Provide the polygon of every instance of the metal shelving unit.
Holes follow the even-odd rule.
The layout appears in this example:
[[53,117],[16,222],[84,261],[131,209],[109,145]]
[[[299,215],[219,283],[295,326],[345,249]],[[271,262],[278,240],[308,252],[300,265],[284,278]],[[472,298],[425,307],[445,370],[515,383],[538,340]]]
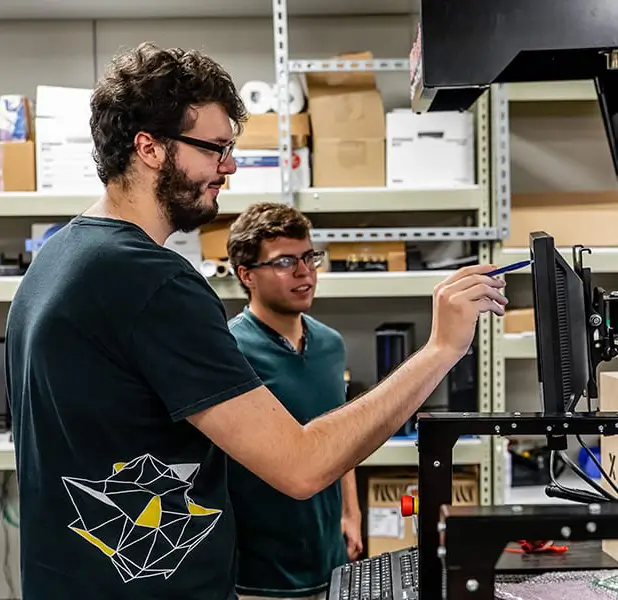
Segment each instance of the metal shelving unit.
[[[501,121],[499,112],[508,101],[503,88],[499,87],[490,94],[484,94],[476,104],[477,187],[464,193],[473,194],[477,216],[475,225],[467,227],[359,229],[316,230],[313,238],[322,241],[355,241],[359,239],[452,240],[475,240],[479,242],[479,257],[482,262],[489,262],[492,251],[492,242],[508,234],[510,194],[508,188],[508,172],[504,168],[491,169],[497,165],[493,157],[502,155],[495,152],[503,138],[494,129]],[[378,58],[368,61],[316,59],[290,59],[288,47],[288,20],[286,0],[273,0],[273,28],[275,39],[275,65],[279,98],[286,98],[290,74],[322,71],[409,71],[409,60]],[[491,411],[492,373],[492,328],[489,316],[484,316],[480,321],[478,333],[479,375],[479,411]],[[455,463],[479,464],[481,473],[480,498],[482,505],[492,502],[491,443],[490,438],[482,438],[469,446],[456,446]],[[286,168],[282,169],[283,200],[304,209],[302,200],[291,187],[291,138],[289,128],[289,111],[286,105],[279,113],[280,155]],[[380,458],[373,458],[364,464],[416,464],[418,456],[415,445],[397,445],[394,441],[382,447]],[[463,207],[464,189],[436,191],[436,202],[430,203],[429,211],[445,210],[446,194],[450,194],[456,210]],[[418,286],[411,286],[403,295],[430,295],[433,290],[432,273],[414,274]],[[388,280],[388,295],[395,294],[394,281],[403,281],[410,273],[401,278]],[[346,296],[358,285],[346,280]],[[401,210],[415,210],[415,203],[404,207],[406,201],[402,200]],[[364,202],[355,194],[354,202],[365,210]],[[321,276],[321,286],[335,283]],[[341,189],[332,192],[333,196],[347,193]],[[492,189],[497,188],[499,193],[492,195]],[[492,185],[492,173],[495,179]]]
[[[506,86],[508,99],[499,115],[501,136],[500,147],[508,148],[509,123],[508,106],[509,102],[597,102],[596,90],[592,81],[566,81],[564,82],[543,82],[510,84]],[[514,334],[505,334],[502,320],[498,319],[493,321],[492,334],[493,351],[492,356],[492,411],[497,412],[506,411],[506,392],[505,385],[507,361],[536,360],[536,339],[534,333]],[[499,505],[505,501],[504,490],[504,461],[506,446],[506,439],[495,436],[493,440],[493,502]],[[591,267],[595,274],[618,273],[618,248],[600,248],[592,248],[592,253],[585,256],[586,265]],[[495,243],[492,260],[497,266],[502,266],[529,258],[529,249],[504,247],[501,243]],[[505,180],[510,179],[510,161],[507,153],[493,159],[504,166]],[[530,267],[509,273],[508,278],[523,277],[530,277]],[[572,248],[557,248],[568,263],[572,265]]]
[[[397,214],[415,212],[444,213],[448,211],[474,214],[474,224],[468,227],[408,227],[315,229],[313,235],[316,241],[396,240],[435,241],[465,240],[479,242],[479,260],[486,263],[491,259],[494,243],[508,233],[509,212],[508,165],[508,101],[506,88],[498,86],[483,95],[475,105],[477,184],[469,187],[440,189],[392,190],[385,188],[334,188],[293,190],[291,180],[291,144],[289,107],[284,102],[279,112],[280,155],[283,161],[281,194],[246,194],[223,190],[219,196],[220,214],[232,216],[256,201],[281,201],[291,203],[307,214],[391,213],[396,224]],[[320,275],[317,293],[318,298],[430,297],[437,283],[448,274],[442,270],[398,273],[325,273]],[[288,44],[288,0],[272,0],[273,35],[276,79],[280,98],[286,98],[291,74],[321,71],[354,71],[409,72],[408,58],[379,58],[369,61],[343,61],[318,58],[290,59]],[[53,195],[34,193],[2,193],[0,197],[0,218],[29,217],[73,217],[91,204],[95,197],[88,195]],[[478,330],[479,381],[479,411],[488,412],[493,408],[494,376],[494,332],[491,317],[482,316]],[[463,440],[455,446],[454,459],[456,464],[479,464],[481,475],[480,498],[482,505],[492,502],[492,438],[481,438],[473,440]],[[391,440],[362,464],[369,465],[414,465],[419,461],[415,443]],[[223,299],[242,299],[244,295],[236,281],[229,279],[215,279],[211,282]],[[0,278],[0,302],[11,302],[20,282],[20,277]],[[0,446],[0,469],[9,465],[11,449]],[[160,2],[160,11],[170,6]]]

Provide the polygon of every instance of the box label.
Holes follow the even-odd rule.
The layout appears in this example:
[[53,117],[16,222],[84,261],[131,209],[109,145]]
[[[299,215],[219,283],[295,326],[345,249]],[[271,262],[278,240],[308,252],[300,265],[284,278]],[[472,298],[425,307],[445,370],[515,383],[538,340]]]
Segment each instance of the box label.
[[405,530],[404,525],[404,520],[400,513],[400,509],[395,507],[370,507],[368,511],[368,535],[371,537],[384,537],[389,538],[404,539]]

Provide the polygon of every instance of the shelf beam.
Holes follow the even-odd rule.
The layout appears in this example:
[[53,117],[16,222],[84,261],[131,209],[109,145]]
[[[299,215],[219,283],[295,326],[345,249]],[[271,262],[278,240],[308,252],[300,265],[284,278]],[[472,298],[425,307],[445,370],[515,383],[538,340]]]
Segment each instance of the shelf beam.
[[[417,445],[415,440],[392,439],[388,441],[359,465],[362,466],[417,466],[419,462]],[[487,438],[464,438],[455,445],[453,453],[453,464],[462,466],[482,464],[488,459],[489,451]],[[13,443],[3,439],[0,443],[0,471],[15,471],[15,455]]]
[[[428,297],[432,296],[435,286],[445,279],[452,271],[410,271],[406,272],[356,273],[338,273],[328,272],[319,274],[316,292],[316,298],[377,298],[400,297]],[[225,300],[246,299],[246,296],[235,278],[231,277],[217,278],[209,280],[213,288],[221,298]]]
[[536,359],[536,339],[533,333],[526,334],[504,334],[500,343],[502,355],[504,359]]
[[[374,453],[362,462],[360,466],[401,466],[406,467],[419,465],[419,455],[416,440],[390,439]],[[489,442],[486,438],[463,438],[456,443],[453,452],[453,464],[462,466],[467,465],[477,465],[486,461],[490,452],[488,446]]]
[[513,83],[508,84],[508,96],[510,102],[536,102],[559,101],[597,101],[597,96],[593,81],[582,81],[535,82]]
[[[583,256],[584,266],[591,268],[593,273],[618,273],[618,247],[613,247],[605,248],[600,247],[596,248],[591,248],[591,254],[586,254]],[[513,263],[529,259],[530,257],[530,251],[525,248],[503,248],[496,252],[493,259],[498,266],[504,266]],[[572,256],[572,249],[561,247],[557,249],[565,259],[569,265],[573,265]],[[509,274],[509,276],[520,274],[529,274],[531,271],[530,266],[516,271]]]
[[299,73],[318,72],[331,72],[378,71],[395,71],[410,72],[410,64],[409,59],[394,59],[355,60],[319,59],[290,60],[289,67],[291,72]]
[[[483,190],[478,186],[468,186],[460,188],[430,189],[396,189],[367,187],[349,188],[311,188],[298,191],[295,195],[295,206],[304,213],[406,212],[413,211],[472,211],[479,210],[483,201]],[[94,194],[48,194],[36,192],[0,192],[0,217],[76,216],[96,202],[99,196]],[[260,202],[283,202],[279,193],[246,193],[223,190],[219,196],[219,215],[237,215],[253,204]]]
[[[363,273],[355,272],[345,273],[327,272],[319,274],[316,294],[316,298],[377,298],[400,297],[431,297],[435,286],[447,277],[452,271],[427,271],[389,272],[377,272]],[[235,277],[227,276],[223,278],[213,278],[208,280],[222,300],[246,299],[247,298]],[[0,277],[0,302],[11,302],[23,278],[16,276]]]

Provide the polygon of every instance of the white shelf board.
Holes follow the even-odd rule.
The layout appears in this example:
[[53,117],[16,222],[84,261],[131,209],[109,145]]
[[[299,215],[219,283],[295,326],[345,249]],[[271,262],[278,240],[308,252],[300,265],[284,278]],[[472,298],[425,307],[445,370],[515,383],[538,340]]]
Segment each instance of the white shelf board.
[[[410,272],[354,273],[337,273],[327,272],[318,274],[318,283],[316,291],[316,298],[375,298],[398,297],[426,297],[431,296],[436,285],[450,275],[452,271],[408,271]],[[213,288],[223,300],[246,299],[244,292],[234,277],[214,278],[209,280]]]
[[[180,0],[114,0],[79,2],[75,0],[1,0],[0,5],[0,19],[128,19],[141,18],[156,19],[163,18],[270,17],[272,13],[272,0]],[[346,0],[288,0],[288,11],[291,16],[373,15],[378,14],[404,15],[419,11],[420,0],[382,0],[377,8],[375,0],[357,0],[353,3]]]
[[[396,439],[388,441],[364,461],[359,466],[416,466],[419,462],[416,441],[412,440],[401,440]],[[483,438],[461,439],[456,443],[453,454],[453,465],[476,465],[485,461],[489,453],[489,442]],[[6,471],[15,470],[15,456],[13,443],[3,438],[0,442],[0,471]]]
[[[592,268],[593,273],[618,273],[618,247],[606,248],[598,247],[600,248],[591,248],[591,254],[583,254],[584,266]],[[504,266],[513,263],[529,259],[530,255],[529,249],[525,248],[503,248],[495,253],[494,262],[499,266]],[[572,267],[572,247],[564,248],[560,247],[558,250]],[[510,276],[518,274],[530,273],[530,266],[507,274]]]
[[5,276],[0,278],[0,302],[10,302],[12,301],[22,279],[22,276]]
[[[298,208],[305,213],[404,212],[409,211],[467,211],[481,209],[484,191],[479,186],[460,187],[462,188],[405,190],[382,188],[312,188],[300,191],[296,195]],[[0,192],[0,217],[30,217],[57,216],[72,217],[84,211],[100,197],[95,194],[48,194],[36,192]],[[252,204],[259,202],[281,202],[281,195],[277,193],[246,193],[221,190],[218,201],[220,215],[237,215]]]
[[536,359],[536,339],[534,333],[526,333],[524,334],[504,334],[501,343],[501,350],[502,356],[506,359]]
[[484,190],[478,186],[464,186],[455,188],[401,189],[362,187],[354,188],[316,188],[299,191],[297,207],[305,213],[388,212],[427,211],[458,211],[479,210],[483,202]]
[[[359,466],[417,466],[419,462],[419,455],[416,440],[390,439],[363,462]],[[465,438],[458,441],[455,445],[453,453],[453,465],[475,465],[484,462],[489,454],[489,442],[484,438]]]
[[15,460],[14,445],[11,439],[10,433],[2,433],[0,436],[0,471],[10,471],[15,470]]
[[508,93],[509,101],[514,102],[534,102],[557,101],[597,101],[597,95],[593,82],[588,80],[580,81],[535,82],[512,83],[508,84]]
[[[433,294],[434,287],[448,276],[452,271],[413,271],[409,272],[359,273],[319,273],[316,294],[316,298],[374,298],[397,297],[427,297]],[[227,277],[222,279],[214,278],[208,280],[221,299],[228,300],[247,298],[235,277]],[[18,276],[0,277],[0,302],[11,302],[22,278]]]

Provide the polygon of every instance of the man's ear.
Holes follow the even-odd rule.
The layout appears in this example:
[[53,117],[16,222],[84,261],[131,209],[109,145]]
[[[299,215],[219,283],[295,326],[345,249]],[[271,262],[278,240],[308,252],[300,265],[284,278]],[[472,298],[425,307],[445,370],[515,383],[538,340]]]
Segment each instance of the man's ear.
[[253,270],[249,269],[243,265],[239,265],[236,269],[236,274],[238,278],[250,291],[253,287]]
[[136,153],[140,160],[147,166],[152,169],[159,170],[165,161],[166,150],[162,144],[156,140],[149,134],[145,132],[138,132],[134,139],[134,145]]

